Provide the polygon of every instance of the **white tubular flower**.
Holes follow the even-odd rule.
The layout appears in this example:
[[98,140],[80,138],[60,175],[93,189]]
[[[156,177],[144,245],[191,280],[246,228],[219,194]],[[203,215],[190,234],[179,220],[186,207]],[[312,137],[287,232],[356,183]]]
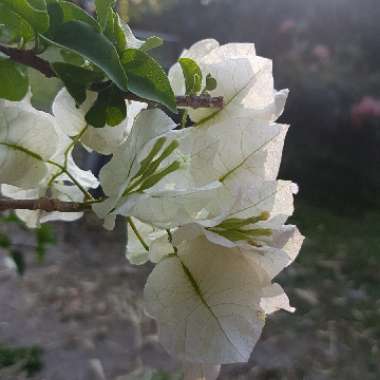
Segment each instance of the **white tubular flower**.
[[33,188],[41,182],[48,172],[48,162],[55,153],[59,143],[59,138],[55,127],[53,118],[49,115],[43,112],[30,108],[25,107],[22,103],[17,103],[13,104],[5,102],[0,105],[0,183],[16,186],[26,189]]
[[93,104],[96,99],[96,94],[93,92],[87,92],[87,97],[84,103],[77,109],[74,100],[64,87],[57,95],[53,104],[53,112],[59,126],[66,135],[71,136],[76,136],[81,135],[80,140],[85,146],[99,153],[107,155],[114,153],[119,146],[125,141],[131,129],[134,120],[138,113],[146,107],[146,103],[136,102],[134,101],[127,103],[127,118],[121,123],[114,127],[105,126],[104,128],[96,128],[87,125],[85,118],[86,114]]

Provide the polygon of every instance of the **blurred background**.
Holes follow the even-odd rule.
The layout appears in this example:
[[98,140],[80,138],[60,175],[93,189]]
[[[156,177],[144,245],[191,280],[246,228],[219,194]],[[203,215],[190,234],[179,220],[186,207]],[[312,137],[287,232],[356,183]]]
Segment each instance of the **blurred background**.
[[[273,59],[276,88],[290,88],[290,96],[281,121],[292,125],[286,141],[280,178],[293,180],[301,188],[296,200],[296,211],[290,222],[296,223],[307,238],[297,262],[279,277],[297,311],[293,316],[281,311],[270,318],[248,364],[225,366],[220,379],[297,380],[348,379],[375,380],[380,378],[380,69],[380,0],[119,0],[118,7],[121,17],[128,22],[139,37],[159,34],[167,43],[155,53],[166,67],[176,60],[182,49],[203,38],[215,38],[221,42],[255,42],[258,54]],[[115,233],[106,233],[95,218],[87,216],[84,221],[68,225],[56,224],[45,228],[34,237],[11,218],[0,225],[0,240],[11,237],[14,246],[21,246],[12,253],[26,271],[21,278],[5,264],[0,267],[0,380],[21,378],[23,372],[35,379],[58,380],[76,380],[179,379],[178,366],[157,343],[155,323],[142,314],[142,286],[151,268],[131,268],[124,259],[125,231],[121,224]],[[58,88],[54,80],[43,86],[37,76],[35,80],[42,89],[35,96],[47,107],[50,89]],[[94,8],[91,0],[76,1],[91,12]],[[40,256],[41,263],[36,262],[33,252],[40,245]],[[138,369],[147,371],[144,379],[137,373]]]

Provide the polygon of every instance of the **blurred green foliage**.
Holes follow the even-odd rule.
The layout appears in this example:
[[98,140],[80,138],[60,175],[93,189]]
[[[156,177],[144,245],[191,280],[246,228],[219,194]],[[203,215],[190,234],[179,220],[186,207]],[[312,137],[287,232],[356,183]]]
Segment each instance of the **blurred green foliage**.
[[7,345],[0,344],[0,369],[8,367],[15,366],[19,365],[21,370],[25,371],[28,376],[32,376],[37,372],[41,370],[43,365],[42,360],[42,350],[38,346],[24,347],[11,347]]
[[[45,258],[48,247],[57,243],[57,241],[53,226],[48,224],[43,224],[38,228],[34,230],[29,230],[19,218],[13,213],[2,215],[0,215],[0,248],[7,252],[8,256],[12,260],[19,275],[23,275],[27,267],[25,256],[25,252],[30,250],[34,251],[37,263],[42,263]],[[24,231],[35,235],[35,245],[31,246],[18,243],[17,241],[17,237],[20,231]],[[9,227],[13,227],[12,231],[10,231]]]

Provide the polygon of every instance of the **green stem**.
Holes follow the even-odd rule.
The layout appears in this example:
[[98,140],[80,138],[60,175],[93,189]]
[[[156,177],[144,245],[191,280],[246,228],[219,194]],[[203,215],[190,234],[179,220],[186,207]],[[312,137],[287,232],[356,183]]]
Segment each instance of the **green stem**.
[[80,132],[79,134],[73,137],[72,141],[67,147],[64,152],[64,165],[61,167],[51,161],[49,163],[54,165],[60,168],[60,169],[57,173],[53,175],[51,179],[49,180],[48,185],[50,187],[55,179],[65,173],[66,174],[72,179],[74,183],[82,192],[85,195],[86,199],[93,199],[93,198],[90,193],[85,190],[73,177],[68,171],[67,168],[69,155],[72,150],[87,130],[89,126],[88,127],[88,123]]
[[186,128],[188,116],[188,110],[183,110],[182,116],[181,119],[180,129],[182,129]]
[[72,150],[75,146],[80,140],[89,127],[89,126],[87,123],[86,126],[81,130],[79,134],[73,137],[72,141],[68,146],[64,152],[64,158],[65,156],[64,163],[64,167],[67,168],[67,164],[69,155]]
[[62,173],[61,174],[65,173],[79,189],[85,196],[85,200],[86,199],[94,200],[94,199],[90,193],[78,182],[75,178],[64,166],[57,163],[53,161],[49,160],[46,162],[57,167],[60,169],[61,169]]
[[128,216],[127,221],[130,225],[132,229],[139,241],[147,252],[149,252],[149,247],[145,241],[143,239],[138,230],[136,226],[132,220],[133,219],[129,217]]

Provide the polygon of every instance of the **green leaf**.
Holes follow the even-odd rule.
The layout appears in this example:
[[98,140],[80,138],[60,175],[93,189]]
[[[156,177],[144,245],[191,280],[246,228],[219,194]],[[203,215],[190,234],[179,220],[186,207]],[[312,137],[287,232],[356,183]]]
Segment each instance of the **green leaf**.
[[111,15],[113,11],[112,7],[114,6],[115,2],[115,0],[95,0],[96,8],[97,19],[102,31],[104,31],[105,30],[110,19],[110,15]]
[[16,214],[12,213],[11,213],[7,215],[0,215],[0,221],[6,223],[12,223],[20,226],[24,226],[24,223],[18,218]]
[[46,10],[47,6],[47,2],[51,1],[55,1],[53,0],[28,0],[31,6],[39,10],[43,10],[42,11]]
[[151,57],[140,50],[134,49],[127,49],[123,54],[121,60],[129,79],[129,91],[143,98],[157,102],[165,106],[173,112],[177,111],[176,106],[176,102],[174,94],[167,76],[162,67]]
[[46,253],[47,246],[50,245],[56,244],[56,238],[53,230],[50,225],[45,224],[36,230],[36,244],[37,242],[36,251],[37,259],[40,263],[44,260]]
[[50,25],[49,30],[46,34],[46,35],[51,36],[55,34],[57,30],[57,29],[63,22],[63,12],[59,4],[55,2],[50,2],[52,3],[48,3],[47,7],[49,16],[50,18]]
[[217,81],[209,72],[206,77],[206,84],[205,91],[212,91],[216,89],[217,85]]
[[28,78],[23,69],[12,61],[8,59],[0,59],[0,97],[12,101],[19,101],[23,99],[26,94],[28,90],[29,83]]
[[191,95],[196,94],[201,90],[202,82],[202,74],[201,70],[198,65],[195,61],[189,58],[180,58],[179,61],[185,78],[186,92],[187,95]]
[[106,124],[109,126],[115,126],[121,123],[126,117],[127,110],[126,105],[123,94],[116,86],[112,85],[98,93],[97,99],[86,115],[85,118],[87,122],[96,128],[103,128]]
[[47,78],[42,74],[36,70],[28,68],[28,74],[31,92],[32,92],[32,97],[31,101],[33,106],[38,109],[43,110],[50,113],[52,104],[57,94],[62,87],[62,83],[60,79],[56,78]]
[[117,51],[110,41],[103,35],[86,23],[79,21],[70,21],[60,26],[51,42],[80,54],[104,71],[107,75],[122,91],[128,91],[127,83],[128,83],[127,77],[119,58]]
[[114,45],[117,48],[118,52],[122,52],[125,50],[126,46],[126,37],[123,29],[121,25],[121,21],[117,13],[112,10],[109,14],[109,20],[107,24],[107,26],[104,32],[104,33],[107,37]]
[[121,53],[126,47],[126,36],[124,32],[124,30],[122,26],[122,21],[119,16],[116,12],[113,12],[114,26],[114,38],[116,42],[115,45]]
[[61,51],[60,49],[60,54],[65,62],[76,66],[81,66],[85,64],[85,60],[78,54],[68,50],[62,49]]
[[49,27],[49,16],[47,12],[46,1],[44,0],[35,1],[19,0],[0,0],[0,3],[4,4],[25,19],[37,32],[42,33],[47,31]]
[[17,250],[11,250],[9,254],[16,267],[17,273],[21,276],[25,273],[26,265],[23,253]]
[[71,64],[60,62],[52,63],[52,67],[59,77],[62,80],[71,96],[75,99],[77,105],[81,105],[85,101],[86,97],[86,91],[93,82],[97,82],[103,79],[103,75],[101,73],[93,71],[80,67]]
[[75,4],[71,2],[63,0],[59,0],[58,2],[63,12],[63,22],[65,23],[71,21],[81,21],[90,25],[95,29],[99,30],[99,26],[96,20],[87,13],[81,8]]
[[37,372],[41,370],[43,366],[42,359],[42,349],[37,346],[23,347],[11,347],[0,343],[0,369],[3,369],[5,367],[15,367],[19,368],[19,371],[25,372],[29,377],[34,375]]
[[32,40],[35,36],[33,29],[29,23],[23,18],[16,13],[11,9],[3,4],[0,3],[0,40],[7,44],[17,43],[21,40],[26,42]]
[[151,36],[146,40],[140,48],[141,51],[146,52],[153,49],[157,48],[163,45],[163,39],[157,36]]
[[11,242],[8,236],[2,233],[0,233],[0,247],[3,248],[9,248],[11,246]]

